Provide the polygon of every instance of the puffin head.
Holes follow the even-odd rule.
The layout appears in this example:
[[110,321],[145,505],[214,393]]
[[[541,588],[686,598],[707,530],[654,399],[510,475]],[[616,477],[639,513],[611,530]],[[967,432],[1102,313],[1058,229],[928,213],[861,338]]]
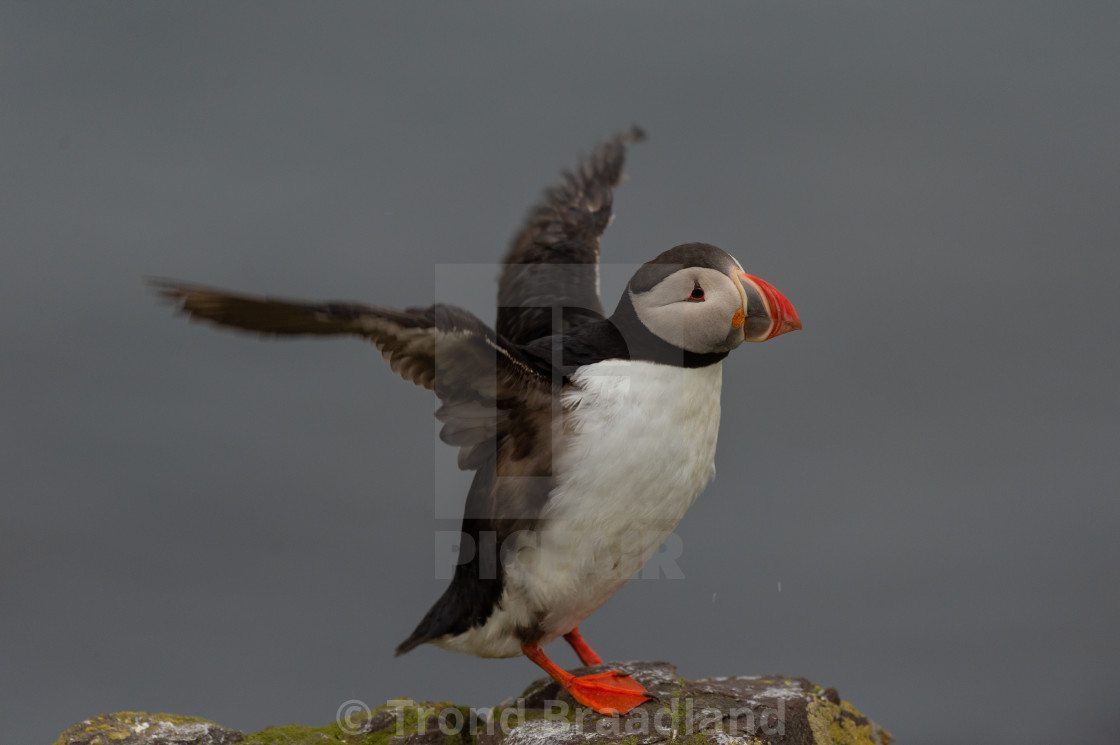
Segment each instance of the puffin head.
[[762,342],[784,333],[802,328],[797,312],[789,301],[772,285],[744,272],[739,262],[726,252],[710,244],[688,243],[669,249],[641,267],[630,280],[619,307],[631,306],[637,318],[652,334],[675,347],[695,354],[725,354],[745,341]]

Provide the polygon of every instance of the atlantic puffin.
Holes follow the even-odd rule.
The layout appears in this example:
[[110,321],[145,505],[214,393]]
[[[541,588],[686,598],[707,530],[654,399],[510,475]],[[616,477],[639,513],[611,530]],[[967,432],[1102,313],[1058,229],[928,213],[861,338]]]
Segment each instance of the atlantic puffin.
[[244,295],[176,281],[151,280],[159,293],[191,318],[264,336],[355,335],[372,342],[399,376],[433,391],[440,401],[441,439],[458,449],[458,467],[475,472],[465,505],[459,561],[449,587],[396,650],[398,656],[424,643],[483,657],[528,656],[581,703],[603,714],[622,714],[650,698],[642,685],[616,669],[577,677],[549,660],[542,648],[563,636],[587,667],[604,664],[580,634],[579,625],[632,578],[661,545],[714,475],[723,359],[744,342],[762,342],[802,327],[793,305],[773,286],[749,273],[728,253],[707,243],[686,243],[666,250],[635,271],[612,314],[607,316],[599,299],[599,239],[612,218],[613,189],[621,179],[627,145],[645,138],[636,126],[600,144],[534,206],[513,241],[499,279],[496,329],[461,308],[445,305],[397,310],[348,302],[308,302]]

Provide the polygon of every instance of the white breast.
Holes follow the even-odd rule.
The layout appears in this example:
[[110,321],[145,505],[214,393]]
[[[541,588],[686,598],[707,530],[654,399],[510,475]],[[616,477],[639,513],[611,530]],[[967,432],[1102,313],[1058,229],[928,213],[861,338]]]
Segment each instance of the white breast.
[[690,369],[645,362],[607,361],[584,367],[572,378],[573,386],[563,402],[567,417],[562,447],[555,460],[558,483],[544,512],[547,528],[541,533],[535,556],[526,556],[525,569],[510,578],[522,584],[530,602],[545,612],[546,642],[572,629],[622,587],[659,548],[712,477],[719,421],[722,365]]
[[507,656],[521,653],[514,630],[542,618],[546,636],[539,641],[542,646],[571,630],[626,584],[659,548],[712,477],[720,412],[721,364],[689,369],[652,363],[612,360],[589,365],[577,371],[563,400],[564,418],[558,429],[553,464],[556,484],[543,515],[546,527],[537,533],[523,535],[518,549],[505,561],[505,585],[501,603],[484,626],[443,642],[441,646],[484,656]]

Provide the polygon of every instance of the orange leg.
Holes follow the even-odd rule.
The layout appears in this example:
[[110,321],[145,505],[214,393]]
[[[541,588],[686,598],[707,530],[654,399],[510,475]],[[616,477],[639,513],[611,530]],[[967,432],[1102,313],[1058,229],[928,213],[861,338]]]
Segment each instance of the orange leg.
[[616,671],[611,671],[578,677],[561,669],[547,657],[539,646],[522,643],[521,647],[524,654],[553,678],[579,702],[602,714],[617,715],[625,713],[651,698],[642,685],[629,676]]
[[578,626],[564,635],[564,639],[571,645],[585,666],[592,666],[604,664],[602,658],[589,646],[580,633]]

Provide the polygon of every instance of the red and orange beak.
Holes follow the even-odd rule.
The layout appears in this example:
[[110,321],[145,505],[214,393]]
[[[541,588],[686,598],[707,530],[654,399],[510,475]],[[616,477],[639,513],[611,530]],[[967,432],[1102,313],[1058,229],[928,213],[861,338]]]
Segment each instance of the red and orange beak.
[[739,271],[735,277],[742,295],[745,318],[743,328],[745,342],[762,342],[790,331],[801,330],[802,326],[799,316],[791,303],[781,292],[764,280]]

